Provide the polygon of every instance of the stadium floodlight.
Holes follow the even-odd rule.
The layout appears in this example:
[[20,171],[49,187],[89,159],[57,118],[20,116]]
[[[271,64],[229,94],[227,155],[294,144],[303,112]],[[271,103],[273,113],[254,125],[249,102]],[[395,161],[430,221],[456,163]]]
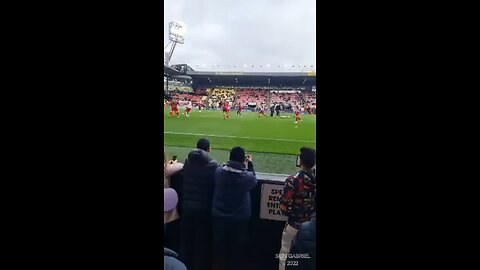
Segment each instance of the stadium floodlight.
[[173,42],[179,43],[180,44],[184,44],[184,37],[186,32],[186,28],[184,24],[177,22],[170,22],[169,25],[169,39]]
[[177,43],[180,44],[184,44],[184,38],[186,31],[186,29],[185,24],[177,22],[170,22],[169,25],[169,38],[170,42],[167,45],[164,50],[166,50],[169,44],[170,46],[171,44],[170,50],[165,52],[164,64],[168,66],[171,59]]

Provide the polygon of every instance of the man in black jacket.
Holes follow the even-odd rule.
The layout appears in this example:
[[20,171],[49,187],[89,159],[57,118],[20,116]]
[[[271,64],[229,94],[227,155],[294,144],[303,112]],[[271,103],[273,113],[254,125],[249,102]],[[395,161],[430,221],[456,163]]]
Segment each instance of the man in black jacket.
[[278,104],[275,106],[276,116],[279,117],[280,117],[280,114],[281,106],[282,105]]
[[197,144],[197,148],[190,152],[184,164],[183,171],[184,180],[183,184],[182,215],[180,220],[181,226],[181,240],[180,255],[189,270],[211,269],[212,254],[211,241],[212,238],[211,233],[212,227],[211,218],[212,200],[214,189],[214,174],[215,170],[218,166],[217,162],[212,159],[209,154],[211,150],[210,143],[207,139],[200,139]]
[[248,240],[249,223],[251,218],[251,203],[250,192],[257,184],[252,157],[249,155],[245,155],[245,150],[240,147],[233,147],[230,153],[229,161],[221,167],[218,167],[215,172],[215,188],[212,206],[213,226],[214,270],[245,270],[245,261],[249,259],[245,257]]

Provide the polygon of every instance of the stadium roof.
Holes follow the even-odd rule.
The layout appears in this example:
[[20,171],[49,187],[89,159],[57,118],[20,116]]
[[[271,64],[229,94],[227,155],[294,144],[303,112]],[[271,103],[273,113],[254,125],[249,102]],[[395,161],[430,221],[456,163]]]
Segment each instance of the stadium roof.
[[180,71],[172,67],[165,65],[164,66],[164,76],[180,75],[181,74]]
[[264,86],[279,87],[309,87],[316,86],[316,72],[222,72],[194,71],[192,68],[185,64],[169,66],[164,65],[164,76],[166,76],[183,80],[192,80],[193,85],[193,89],[223,86],[233,86],[244,87],[255,86],[260,87]]
[[193,79],[193,88],[197,88],[221,86],[237,86],[241,87],[256,86],[292,87],[307,87],[316,86],[316,73],[314,72],[309,73],[303,72],[270,72],[272,73],[264,72],[202,72],[190,71],[185,74]]

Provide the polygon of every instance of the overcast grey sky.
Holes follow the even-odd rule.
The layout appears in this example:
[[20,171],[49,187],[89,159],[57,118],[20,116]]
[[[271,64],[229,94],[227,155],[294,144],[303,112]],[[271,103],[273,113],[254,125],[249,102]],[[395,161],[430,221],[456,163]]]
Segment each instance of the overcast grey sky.
[[[164,47],[168,42],[168,22],[173,21],[183,22],[186,26],[185,44],[177,45],[170,64],[188,64],[196,70],[249,71],[303,71],[312,70],[311,66],[316,66],[316,27],[315,0],[164,0]],[[263,64],[263,68],[258,67]],[[297,67],[302,64],[302,68]]]

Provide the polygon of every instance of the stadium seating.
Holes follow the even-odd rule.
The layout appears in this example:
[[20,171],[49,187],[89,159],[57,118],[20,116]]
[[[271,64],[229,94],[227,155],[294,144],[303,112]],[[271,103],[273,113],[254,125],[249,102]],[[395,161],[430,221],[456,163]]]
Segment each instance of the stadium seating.
[[194,90],[195,94],[200,95],[207,95],[208,93],[207,94],[207,89],[198,89]]
[[173,92],[193,92],[192,87],[185,86],[169,85],[168,86],[168,91]]
[[302,100],[301,94],[297,92],[286,92],[280,93],[276,91],[272,91],[271,94],[270,103],[282,103],[286,105],[287,107],[294,106],[294,107],[298,106],[303,105]]
[[305,92],[303,96],[304,98],[304,102],[307,104],[311,104],[313,106],[317,105],[316,104],[316,92]]
[[236,90],[231,88],[214,88],[206,90],[209,94],[208,99],[208,103],[211,105],[209,106],[218,107],[218,103],[221,101],[227,100],[231,102],[235,101],[235,96]]
[[197,104],[200,100],[205,99],[206,99],[206,96],[196,95],[189,94],[185,93],[173,93],[172,97],[176,100],[181,100],[179,101],[186,100],[192,101],[193,104]]
[[168,90],[167,88],[167,84],[164,80],[164,89],[166,89],[170,92],[187,92],[192,93],[193,91],[192,86],[177,82],[170,82],[168,85]]
[[240,102],[244,105],[251,103],[257,103],[255,104],[259,105],[262,103],[267,103],[267,92],[266,90],[258,89],[250,89],[246,88],[248,89],[239,89],[239,91],[237,91],[237,95],[236,102]]
[[294,90],[279,92],[278,90],[251,88],[222,88],[200,89],[186,91],[181,91],[182,87],[177,87],[175,91],[171,92],[173,98],[180,100],[189,100],[196,104],[201,100],[207,106],[213,108],[218,108],[220,101],[229,100],[232,104],[234,103],[241,102],[245,106],[254,103],[258,106],[262,104],[281,103],[285,105],[284,109],[296,108],[297,106],[304,107],[307,103],[312,107],[316,108],[316,92],[309,91],[307,92],[302,92]]

